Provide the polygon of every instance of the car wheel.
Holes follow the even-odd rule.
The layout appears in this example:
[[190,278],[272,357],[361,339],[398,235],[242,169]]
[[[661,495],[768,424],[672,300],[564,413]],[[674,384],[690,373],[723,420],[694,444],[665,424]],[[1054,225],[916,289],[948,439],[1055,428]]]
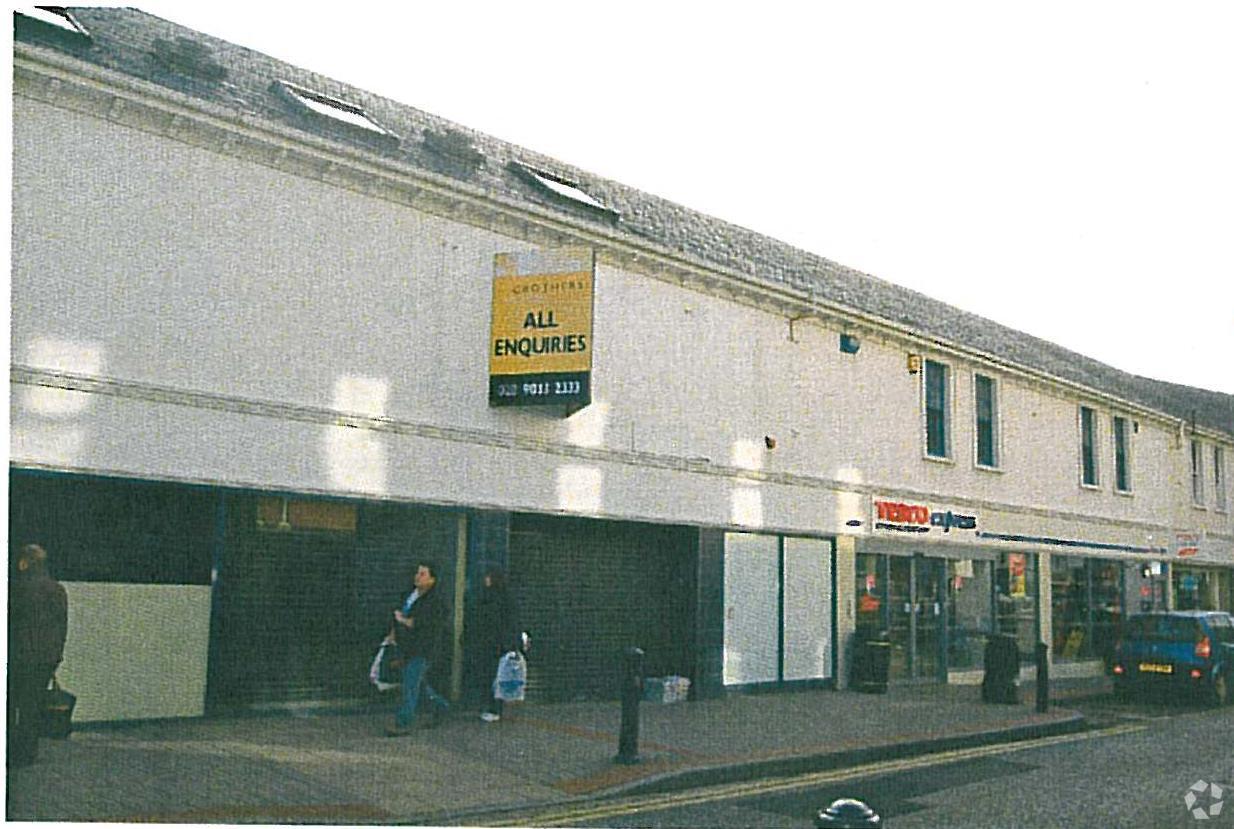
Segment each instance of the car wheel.
[[1132,698],[1132,690],[1129,682],[1125,681],[1115,682],[1113,689],[1114,695],[1117,701],[1122,702],[1130,702]]

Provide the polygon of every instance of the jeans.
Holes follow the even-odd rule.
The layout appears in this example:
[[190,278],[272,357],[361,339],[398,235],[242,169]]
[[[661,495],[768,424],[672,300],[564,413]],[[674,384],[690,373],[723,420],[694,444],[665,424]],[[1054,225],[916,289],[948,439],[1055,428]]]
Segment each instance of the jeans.
[[414,657],[408,660],[403,670],[402,685],[402,702],[396,714],[396,724],[400,727],[410,726],[414,720],[422,687],[430,702],[441,711],[448,709],[448,703],[425,679],[429,663],[422,657]]

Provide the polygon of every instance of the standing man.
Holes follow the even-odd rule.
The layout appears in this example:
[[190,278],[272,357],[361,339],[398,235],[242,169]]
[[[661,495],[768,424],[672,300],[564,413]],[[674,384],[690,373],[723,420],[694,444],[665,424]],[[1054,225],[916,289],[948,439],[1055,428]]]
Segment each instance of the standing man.
[[396,644],[404,661],[401,704],[396,714],[394,726],[386,731],[387,736],[401,736],[409,733],[416,716],[421,688],[437,711],[429,716],[426,723],[430,727],[435,724],[437,715],[448,710],[448,703],[428,684],[426,676],[431,667],[440,660],[448,627],[449,609],[440,591],[436,590],[437,579],[436,568],[429,562],[419,562],[413,580],[414,588],[400,608],[394,611],[394,622],[390,636]]
[[7,750],[9,768],[29,765],[35,761],[41,724],[43,693],[62,659],[67,630],[67,595],[65,589],[48,574],[46,567],[47,554],[40,545],[31,544],[22,547],[14,563],[9,585],[8,692],[7,721],[8,731]]

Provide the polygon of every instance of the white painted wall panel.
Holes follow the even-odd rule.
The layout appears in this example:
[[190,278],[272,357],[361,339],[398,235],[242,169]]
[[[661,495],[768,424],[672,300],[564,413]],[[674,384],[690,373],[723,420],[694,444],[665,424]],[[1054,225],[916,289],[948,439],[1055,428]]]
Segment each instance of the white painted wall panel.
[[57,674],[62,685],[77,696],[75,722],[200,716],[204,713],[211,590],[209,586],[140,585],[66,582],[69,605],[68,631],[62,665]]

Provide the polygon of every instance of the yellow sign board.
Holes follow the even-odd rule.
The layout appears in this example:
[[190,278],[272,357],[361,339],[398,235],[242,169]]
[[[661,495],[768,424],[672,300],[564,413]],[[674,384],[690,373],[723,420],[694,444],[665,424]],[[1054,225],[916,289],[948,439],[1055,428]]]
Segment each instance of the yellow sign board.
[[589,250],[499,254],[495,259],[492,293],[492,321],[489,348],[490,384],[490,406],[560,404],[576,407],[589,404],[594,286],[594,256]]

